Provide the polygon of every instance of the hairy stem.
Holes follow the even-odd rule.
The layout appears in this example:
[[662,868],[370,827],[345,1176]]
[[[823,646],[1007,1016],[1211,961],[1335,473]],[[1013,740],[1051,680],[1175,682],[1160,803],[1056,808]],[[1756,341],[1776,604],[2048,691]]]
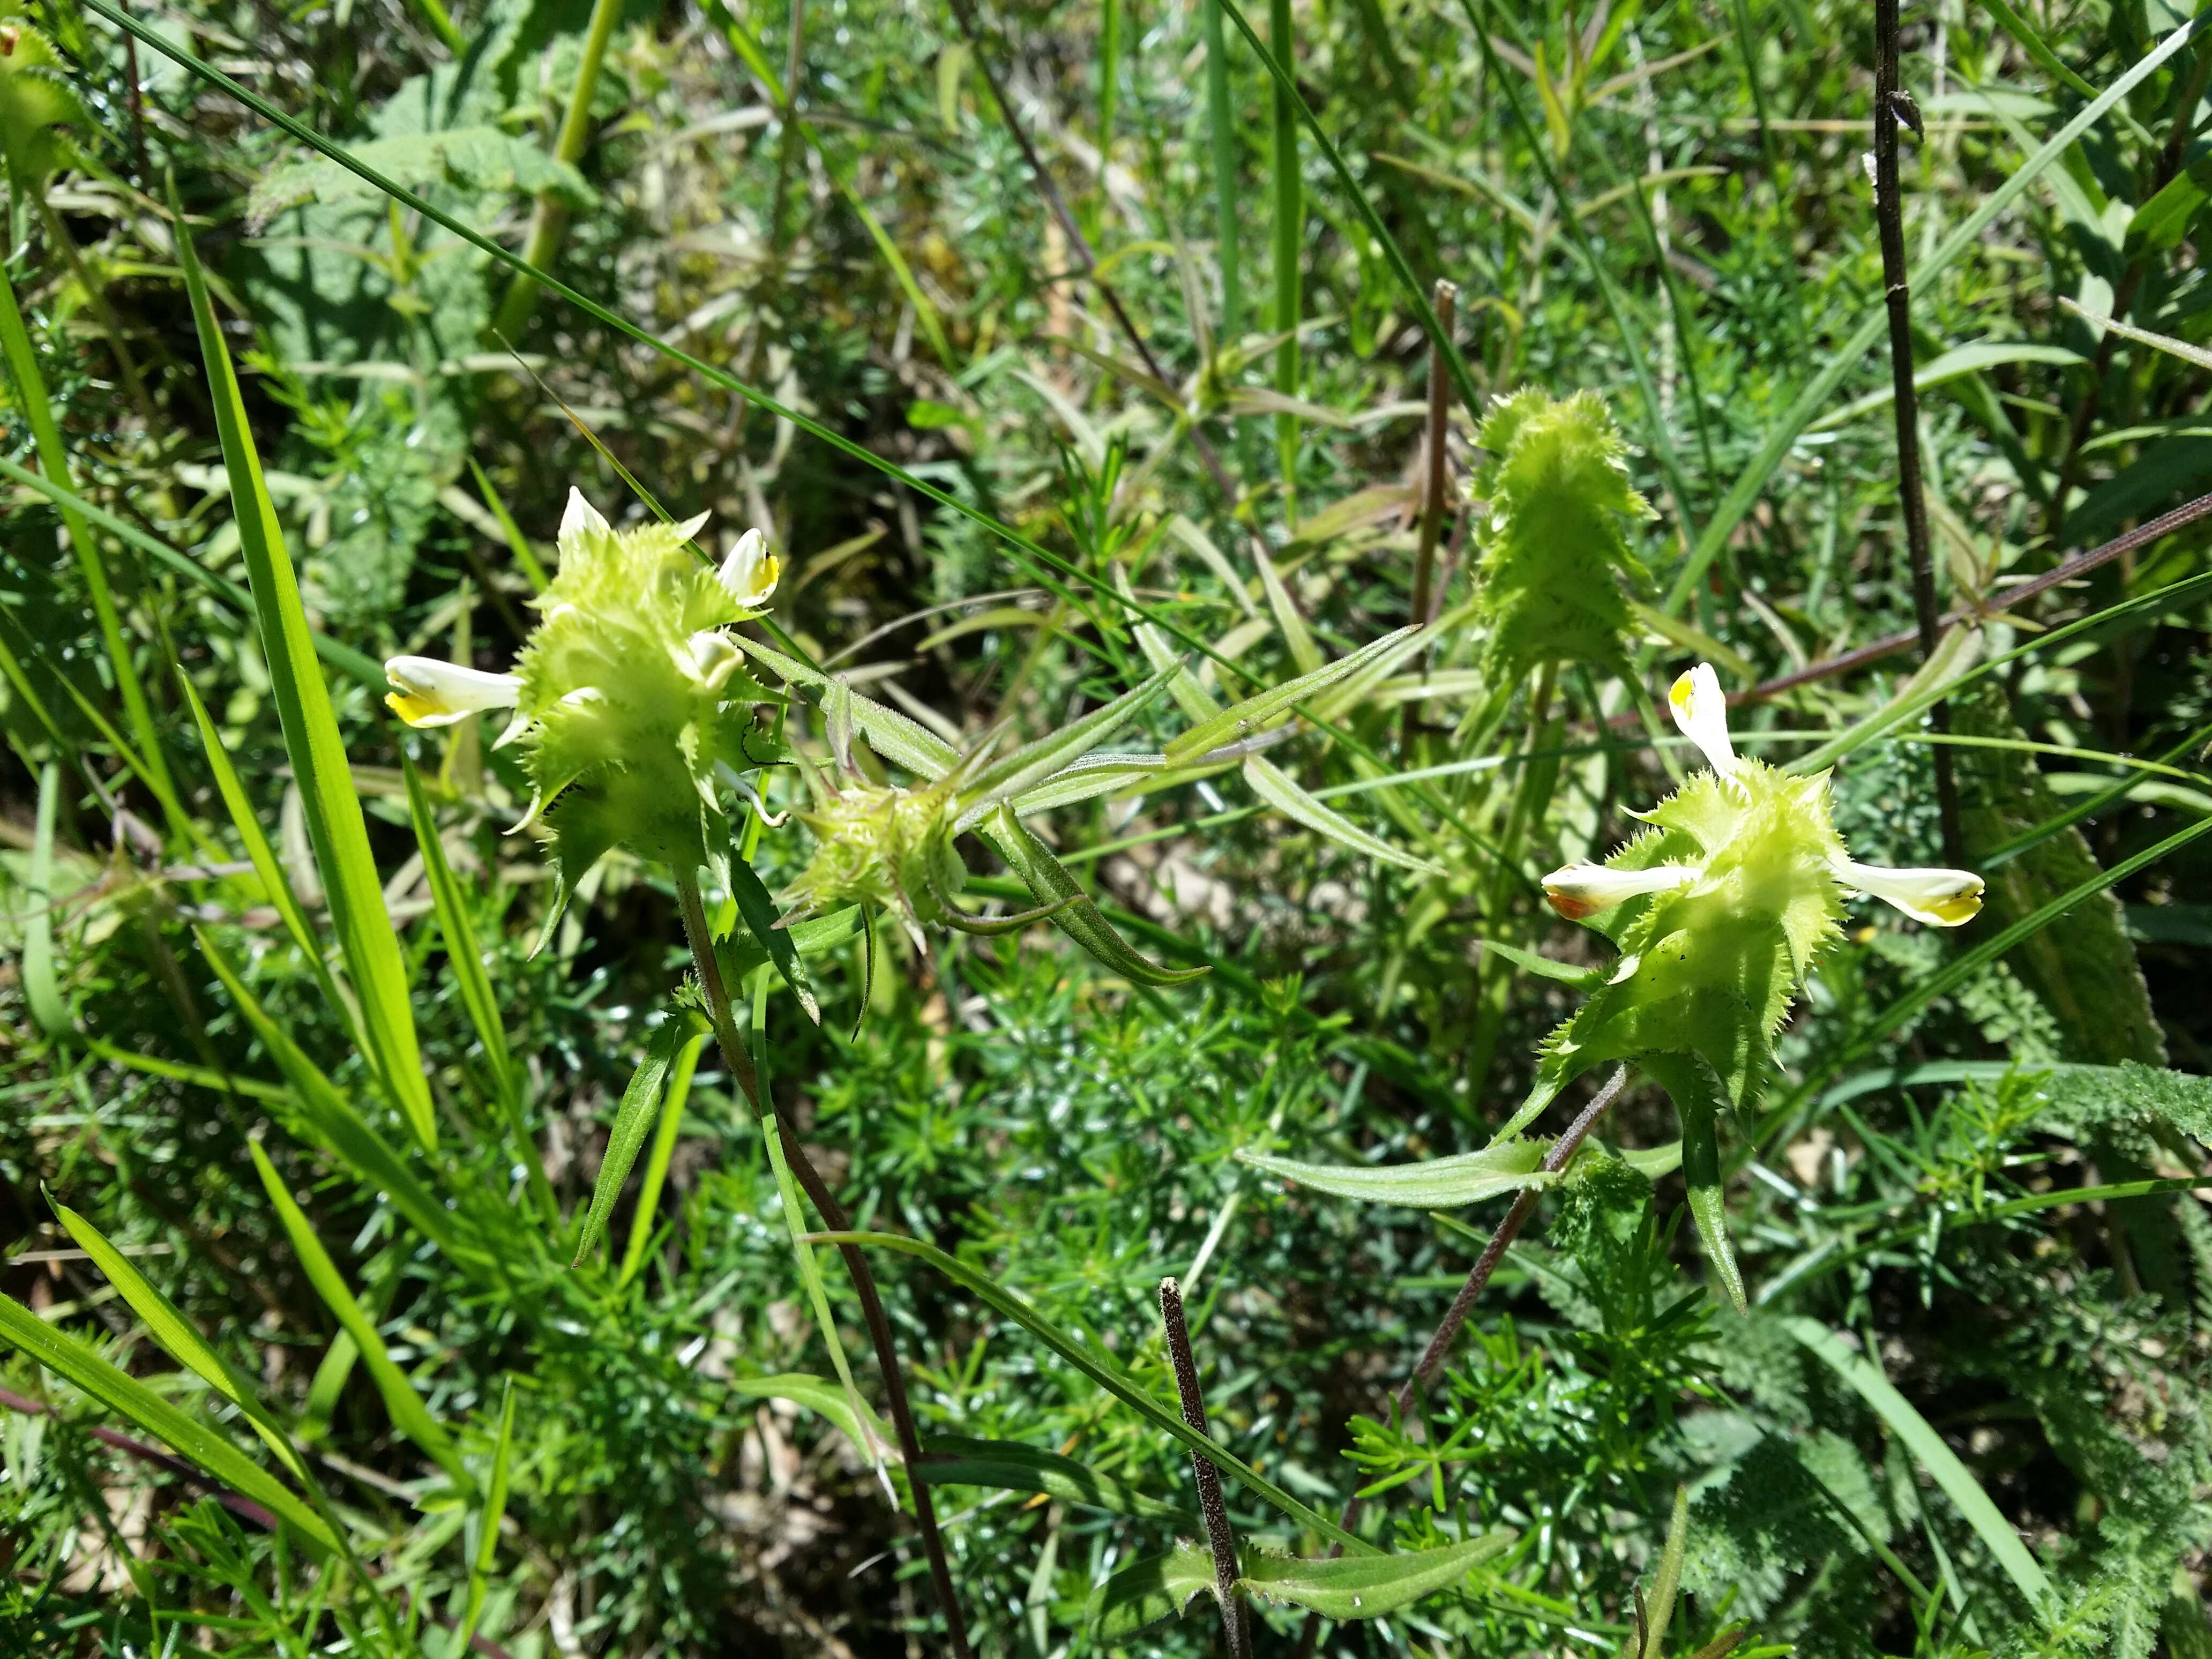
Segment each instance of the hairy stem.
[[[780,1143],[789,1167],[830,1231],[849,1232],[852,1222],[805,1151],[790,1119],[771,1101],[763,1100],[756,1069],[734,1024],[730,1000],[715,955],[696,877],[688,872],[677,874],[676,884],[686,933],[722,1059],[757,1113],[774,1110]],[[898,1359],[895,1340],[870,1268],[857,1246],[838,1246],[860,1300],[885,1389],[887,1404],[906,1467],[910,1472],[919,1468],[922,1454]],[[910,1477],[908,1484],[933,1585],[945,1614],[951,1653],[965,1659],[969,1649],[928,1486]]]
[[[1918,441],[1913,348],[1910,330],[1910,299],[1899,167],[1899,131],[1903,94],[1899,83],[1899,0],[1876,0],[1874,137],[1875,205],[1883,265],[1893,374],[1899,486],[1919,641],[1923,661],[1934,653],[1942,629],[1936,589]],[[1966,854],[1952,755],[1938,746],[1934,759],[1945,860],[1954,866],[1964,865]],[[1940,734],[1949,731],[1948,706],[1939,702],[1930,711],[1931,726]]]
[[[1449,1353],[1474,1304],[1535,1206],[1540,1189],[1532,1186],[1522,1188],[1471,1270],[1414,1368],[1399,1389],[1393,1404],[1397,1422],[1408,1422],[1416,1405]],[[1629,1067],[1622,1066],[1578,1114],[1546,1155],[1539,1168],[1547,1174],[1564,1170],[1605,1113],[1622,1092],[1629,1078]],[[1319,1632],[1319,1614],[1310,1614],[1301,1634],[1298,1654],[1304,1659],[1313,1652]],[[1346,1504],[1338,1522],[1347,1532],[1356,1525],[1364,1504],[1356,1496]],[[1331,1546],[1330,1557],[1340,1554],[1340,1547]]]
[[[1244,1605],[1235,1586],[1241,1574],[1236,1536],[1227,1512],[1219,1472],[1209,1458],[1194,1449],[1190,1457],[1216,1575],[1216,1585],[1232,1659],[1249,1659],[1250,1644]],[[1181,1288],[1171,1276],[1161,1280],[1158,1291],[1169,1354],[1176,1381],[1182,1414],[1188,1426],[1204,1435],[1209,1431],[1199,1376],[1184,1315]]]

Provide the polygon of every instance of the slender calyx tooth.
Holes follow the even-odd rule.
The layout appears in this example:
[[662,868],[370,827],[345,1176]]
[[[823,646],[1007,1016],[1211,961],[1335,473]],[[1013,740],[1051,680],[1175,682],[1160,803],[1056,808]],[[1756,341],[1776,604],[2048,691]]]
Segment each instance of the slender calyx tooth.
[[392,689],[385,702],[410,726],[426,728],[448,726],[487,710],[512,707],[519,700],[523,683],[514,674],[487,672],[450,662],[419,656],[398,656],[386,660],[384,669]]
[[1712,667],[1701,662],[1676,679],[1668,693],[1670,710],[1680,731],[1698,747],[1715,772],[1725,776],[1735,770],[1738,763],[1728,727],[1726,700]]
[[593,534],[605,535],[612,533],[608,520],[582,495],[581,491],[572,485],[557,534],[557,544],[564,548],[574,541]]
[[1638,896],[1673,890],[1692,884],[1703,874],[1700,866],[1662,865],[1643,870],[1622,870],[1582,861],[1560,867],[1542,878],[1546,897],[1556,912],[1570,921],[1581,921]]
[[1829,870],[1842,884],[1876,896],[1917,921],[1930,926],[1957,927],[1973,918],[1980,910],[1985,883],[1972,872],[1944,868],[1889,868],[1859,863],[1845,857],[1831,859]]

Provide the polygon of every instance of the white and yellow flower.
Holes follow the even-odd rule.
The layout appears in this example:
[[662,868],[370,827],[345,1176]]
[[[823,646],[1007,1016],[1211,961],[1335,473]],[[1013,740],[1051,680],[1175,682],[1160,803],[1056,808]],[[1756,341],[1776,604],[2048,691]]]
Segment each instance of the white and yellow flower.
[[407,725],[421,729],[451,726],[481,713],[513,707],[521,696],[522,680],[514,674],[487,672],[460,665],[422,656],[403,655],[386,659],[384,669],[392,690],[385,701]]

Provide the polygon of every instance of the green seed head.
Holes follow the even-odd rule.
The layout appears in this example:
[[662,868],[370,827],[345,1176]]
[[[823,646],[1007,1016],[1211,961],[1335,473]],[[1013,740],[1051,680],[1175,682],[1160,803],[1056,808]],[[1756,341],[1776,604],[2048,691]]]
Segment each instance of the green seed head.
[[853,902],[888,908],[915,928],[940,922],[967,881],[967,870],[956,848],[953,793],[940,784],[917,789],[878,785],[849,776],[822,792],[814,807],[797,814],[817,838],[816,852],[805,871],[781,896],[785,903],[813,911]]

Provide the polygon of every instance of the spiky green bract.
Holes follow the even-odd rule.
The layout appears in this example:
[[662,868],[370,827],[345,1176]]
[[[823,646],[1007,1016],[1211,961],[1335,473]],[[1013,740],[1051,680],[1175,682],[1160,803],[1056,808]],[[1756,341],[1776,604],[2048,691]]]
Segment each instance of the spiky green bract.
[[515,665],[521,684],[516,716],[537,812],[543,811],[564,892],[612,846],[684,872],[719,866],[732,830],[717,781],[718,764],[744,773],[778,757],[781,748],[755,725],[754,705],[780,699],[743,669],[740,652],[721,630],[750,616],[685,544],[690,527],[654,524],[617,532],[589,510],[573,507],[558,536],[559,570],[536,603],[544,616]]
[[71,125],[89,128],[94,125],[81,99],[67,77],[62,57],[18,6],[0,3],[0,29],[8,32],[8,51],[0,53],[0,161],[11,184],[19,192],[40,190],[50,174],[70,158],[69,139],[58,128]]
[[1627,481],[1623,437],[1601,399],[1586,391],[1559,401],[1532,386],[1495,402],[1477,438],[1491,459],[1475,480],[1475,494],[1490,506],[1476,531],[1485,556],[1478,603],[1490,629],[1485,665],[1503,682],[1540,665],[1578,661],[1626,676],[1629,670],[1624,646],[1632,620],[1621,582],[1641,583],[1647,574],[1626,542],[1626,520],[1653,516],[1651,508]]
[[1693,1219],[1723,1288],[1739,1309],[1745,1304],[1742,1279],[1726,1237],[1717,1135],[1721,1109],[1751,1109],[1772,1072],[1774,1040],[1818,955],[1838,936],[1843,891],[1828,865],[1844,848],[1832,823],[1828,774],[1794,778],[1756,760],[1738,760],[1729,773],[1699,772],[1645,816],[1649,827],[1606,860],[1610,869],[1642,870],[1670,864],[1699,868],[1689,884],[1632,899],[1590,920],[1622,952],[1614,975],[1547,1039],[1526,1115],[1586,1069],[1611,1061],[1632,1060],[1672,1098],[1683,1129],[1685,1179]]
[[848,780],[798,815],[817,838],[816,852],[805,870],[781,896],[782,902],[817,912],[850,902],[887,908],[916,928],[945,921],[952,897],[963,891],[969,873],[955,846],[955,793],[950,781],[917,788],[903,788]]

